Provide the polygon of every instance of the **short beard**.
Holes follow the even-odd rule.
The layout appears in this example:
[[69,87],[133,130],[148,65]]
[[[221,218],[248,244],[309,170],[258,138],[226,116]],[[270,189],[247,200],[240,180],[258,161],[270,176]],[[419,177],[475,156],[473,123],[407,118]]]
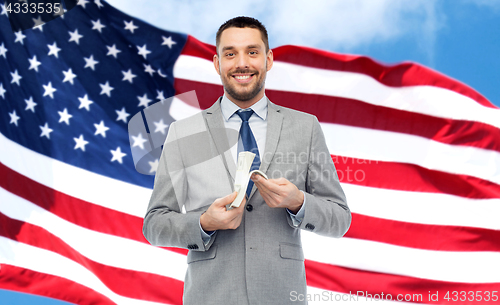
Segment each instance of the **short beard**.
[[230,96],[239,101],[244,101],[244,102],[248,101],[252,99],[259,94],[259,92],[263,89],[265,81],[265,75],[264,78],[261,83],[257,83],[254,89],[248,92],[235,92],[237,91],[232,89],[234,88],[230,86],[225,86],[224,88],[229,96]]

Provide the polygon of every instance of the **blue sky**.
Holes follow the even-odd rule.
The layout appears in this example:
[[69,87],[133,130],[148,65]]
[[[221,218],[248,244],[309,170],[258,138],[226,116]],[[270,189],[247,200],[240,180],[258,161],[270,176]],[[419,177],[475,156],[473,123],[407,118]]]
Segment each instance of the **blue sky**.
[[[443,0],[437,1],[417,0],[319,0],[301,1],[297,0],[277,1],[262,0],[231,2],[220,0],[191,1],[137,0],[109,0],[111,4],[129,14],[140,18],[164,29],[190,34],[200,40],[214,44],[217,27],[226,20],[238,15],[246,15],[256,17],[268,27],[271,47],[287,44],[297,44],[342,53],[365,55],[385,64],[394,64],[405,61],[417,62],[436,70],[471,86],[500,108],[500,0]],[[1,304],[17,305],[21,304],[54,305],[67,303],[49,299],[0,290]]]

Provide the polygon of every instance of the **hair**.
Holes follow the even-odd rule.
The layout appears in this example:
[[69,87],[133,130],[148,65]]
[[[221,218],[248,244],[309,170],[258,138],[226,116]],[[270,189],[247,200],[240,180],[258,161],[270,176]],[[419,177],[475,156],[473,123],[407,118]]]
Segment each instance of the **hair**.
[[222,32],[227,29],[232,27],[241,28],[252,28],[257,29],[261,32],[261,37],[265,45],[266,52],[270,51],[269,50],[268,34],[266,29],[264,25],[258,20],[254,18],[250,17],[243,16],[239,16],[231,19],[222,24],[218,30],[216,36],[216,47],[218,53],[218,49]]

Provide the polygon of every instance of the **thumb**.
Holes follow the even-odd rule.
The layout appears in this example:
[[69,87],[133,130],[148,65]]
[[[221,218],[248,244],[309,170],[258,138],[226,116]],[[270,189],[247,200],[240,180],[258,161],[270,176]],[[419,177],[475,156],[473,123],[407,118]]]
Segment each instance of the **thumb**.
[[218,199],[216,202],[218,206],[224,206],[233,202],[236,197],[237,193],[236,191],[224,197]]

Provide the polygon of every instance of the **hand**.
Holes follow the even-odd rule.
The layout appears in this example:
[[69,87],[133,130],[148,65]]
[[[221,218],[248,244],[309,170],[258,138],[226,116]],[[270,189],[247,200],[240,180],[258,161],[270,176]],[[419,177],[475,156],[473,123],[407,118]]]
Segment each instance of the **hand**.
[[237,192],[233,192],[233,193],[221,198],[216,199],[210,206],[207,211],[200,216],[200,222],[201,226],[204,231],[210,231],[221,230],[234,229],[238,228],[241,223],[243,213],[246,199],[243,200],[241,205],[230,210],[226,210],[226,205],[232,203],[236,197]]
[[257,174],[252,174],[251,178],[257,187],[261,195],[269,207],[274,208],[287,208],[294,213],[297,213],[301,207],[304,201],[304,194],[291,182],[284,178],[266,180],[266,179]]

